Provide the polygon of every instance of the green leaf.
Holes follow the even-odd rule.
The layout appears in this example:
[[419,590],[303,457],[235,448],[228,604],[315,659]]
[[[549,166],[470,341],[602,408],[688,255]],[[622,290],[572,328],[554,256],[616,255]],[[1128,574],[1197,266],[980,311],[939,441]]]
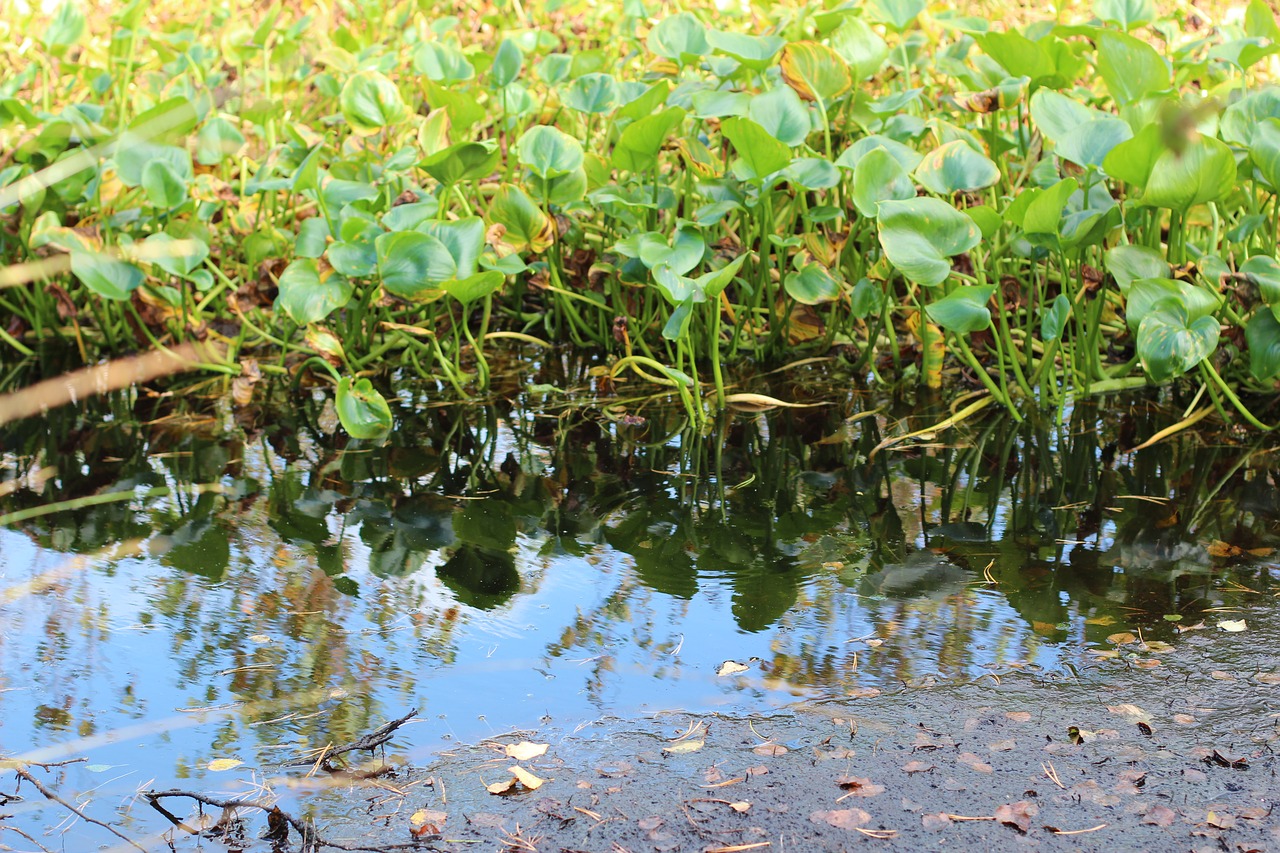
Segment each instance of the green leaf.
[[849,17],[829,36],[829,42],[832,48],[848,65],[852,79],[856,82],[863,81],[877,73],[883,65],[889,54],[889,48],[884,39],[865,21],[859,17]]
[[1260,122],[1254,130],[1249,148],[1250,158],[1262,180],[1273,192],[1280,190],[1280,118],[1267,118]]
[[1104,156],[1102,167],[1107,175],[1120,181],[1139,187],[1146,187],[1157,161],[1166,150],[1161,137],[1161,129],[1157,124],[1153,124],[1146,127],[1129,140],[1117,144]]
[[535,125],[524,132],[516,145],[518,160],[540,178],[548,179],[566,175],[582,167],[584,157],[581,143],[559,129],[544,125]]
[[1195,205],[1221,199],[1234,188],[1236,175],[1235,160],[1230,148],[1218,139],[1203,135],[1187,143],[1181,152],[1166,151],[1157,158],[1141,200],[1144,205],[1168,208],[1184,213]]
[[1239,267],[1239,272],[1247,276],[1249,281],[1258,288],[1261,299],[1275,314],[1280,321],[1280,264],[1270,255],[1260,254],[1249,258]]
[[502,184],[494,195],[487,215],[490,222],[501,225],[506,229],[502,239],[517,251],[531,250],[536,253],[540,253],[549,247],[554,238],[554,232],[546,215],[521,188],[509,184]]
[[466,81],[474,77],[475,73],[474,67],[462,51],[449,44],[437,41],[427,41],[419,44],[413,54],[413,63],[415,70],[436,82],[451,83]]
[[481,179],[491,174],[501,159],[501,151],[496,145],[477,142],[460,142],[428,155],[419,161],[418,165],[434,178],[444,184],[453,184],[463,181]]
[[301,223],[295,245],[295,252],[299,257],[310,258],[319,258],[323,256],[328,246],[329,228],[323,218],[314,217],[305,220]]
[[153,160],[142,169],[141,184],[151,205],[161,210],[169,210],[182,204],[187,198],[187,188],[185,183],[175,172],[172,165],[164,160]]
[[885,24],[895,31],[900,33],[905,31],[925,9],[925,0],[871,0],[866,7],[871,17],[875,20]]
[[379,72],[368,70],[357,72],[348,78],[339,95],[339,105],[342,114],[356,136],[370,136],[404,120],[409,112],[398,89],[392,81]]
[[998,166],[984,155],[976,151],[964,141],[957,140],[941,146],[925,156],[915,171],[915,179],[927,189],[935,194],[948,196],[956,192],[979,190],[993,185],[1000,180],[1000,172]]
[[860,139],[840,154],[836,161],[836,165],[851,170],[855,169],[862,158],[871,151],[877,148],[882,148],[892,155],[907,173],[912,172],[923,159],[923,156],[908,146],[882,135],[870,135]]
[[1187,310],[1175,299],[1163,299],[1143,319],[1137,333],[1136,350],[1144,371],[1153,381],[1162,382],[1180,375],[1193,368],[1215,351],[1220,333],[1219,323],[1211,316],[1202,316],[1195,320],[1190,319]]
[[279,290],[274,304],[277,310],[283,310],[296,324],[303,326],[323,320],[335,310],[343,308],[351,299],[354,289],[345,277],[332,270],[326,270],[322,278],[320,266],[315,259],[296,259],[288,265],[279,278]]
[[784,178],[793,185],[810,190],[830,189],[840,183],[841,175],[837,167],[826,159],[814,157],[805,157],[793,160],[781,173]]
[[784,81],[804,100],[819,102],[825,107],[851,88],[852,81],[848,64],[834,49],[817,42],[806,41],[790,43],[783,51],[780,64]]
[[792,156],[789,147],[775,138],[757,123],[747,118],[733,117],[724,120],[721,125],[722,135],[732,143],[745,170],[743,177],[747,180],[761,181],[768,176],[784,168],[790,163]]
[[118,301],[127,300],[132,292],[143,282],[145,276],[142,270],[133,264],[108,255],[91,252],[72,250],[71,255],[71,272],[90,290],[101,297]]
[[150,235],[142,242],[149,250],[148,259],[170,275],[181,278],[187,278],[202,264],[209,254],[209,247],[203,240],[193,237],[177,240],[167,233],[161,232]]
[[65,0],[58,7],[52,19],[41,37],[41,41],[49,52],[60,56],[71,46],[79,42],[86,30],[86,19],[78,3],[69,0]]
[[1025,76],[1033,81],[1054,75],[1057,71],[1054,61],[1045,48],[1039,43],[1031,40],[1018,31],[1011,29],[1004,32],[990,32],[978,37],[978,43],[983,51],[1000,65],[1013,77]]
[[441,287],[447,294],[465,305],[469,305],[494,293],[502,286],[506,278],[500,271],[483,271],[462,279],[453,279],[443,282]]
[[162,160],[168,164],[179,180],[186,184],[194,180],[194,171],[190,154],[184,149],[176,146],[158,145],[149,142],[131,132],[123,135],[113,157],[116,163],[118,176],[125,187],[136,187],[141,185],[143,172],[147,166],[156,161]]
[[1094,14],[1101,20],[1118,25],[1127,32],[1155,20],[1157,13],[1153,0],[1094,0]]
[[494,88],[503,89],[516,80],[522,68],[523,60],[523,55],[514,41],[504,38],[500,43],[490,70],[490,81]]
[[1255,378],[1261,381],[1272,380],[1280,371],[1280,323],[1270,311],[1257,311],[1249,320],[1245,328],[1245,339],[1249,351],[1250,371]]
[[196,159],[200,164],[209,166],[221,163],[226,157],[236,155],[245,145],[245,138],[234,124],[229,120],[220,116],[215,116],[207,121],[200,130],[197,137]]
[[1064,294],[1059,293],[1049,307],[1044,312],[1041,319],[1041,339],[1046,342],[1061,339],[1070,315],[1071,303]]
[[663,338],[667,340],[679,340],[685,338],[688,334],[689,328],[693,314],[693,308],[694,298],[690,296],[679,302],[661,332]]
[[619,138],[612,155],[612,164],[617,169],[633,172],[641,172],[656,167],[658,160],[658,155],[668,134],[680,124],[686,114],[681,107],[670,107],[660,112],[640,119],[628,125]]
[[780,86],[751,98],[747,115],[777,140],[790,147],[802,146],[812,129],[809,111],[794,90],[787,86]]
[[1099,119],[1108,118],[1107,114],[1087,106],[1074,99],[1048,88],[1041,88],[1031,95],[1029,105],[1032,118],[1036,126],[1047,139],[1056,144],[1083,125]]
[[1140,329],[1142,321],[1162,303],[1170,299],[1177,303],[1190,320],[1211,316],[1221,304],[1221,298],[1216,294],[1202,287],[1179,280],[1156,278],[1134,280],[1130,285],[1126,297],[1126,323],[1132,331]]
[[1140,245],[1119,245],[1108,250],[1105,255],[1105,268],[1115,279],[1122,294],[1128,295],[1130,285],[1135,281],[1141,279],[1168,279],[1170,268],[1163,255],[1157,250],[1151,247]]
[[840,286],[827,269],[818,263],[808,263],[797,272],[787,274],[784,280],[784,286],[788,295],[798,302],[807,305],[815,305],[835,301],[840,296]]
[[485,243],[485,225],[480,217],[473,216],[451,221],[435,219],[423,222],[417,230],[435,237],[443,243],[453,260],[455,271],[450,277],[467,278],[473,275],[478,268],[478,260]]
[[706,28],[692,13],[683,12],[665,17],[649,32],[646,43],[649,50],[654,54],[674,60],[682,65],[710,53],[711,49],[707,36]]
[[695,284],[698,290],[708,299],[715,299],[728,285],[740,269],[747,258],[747,254],[742,254],[719,269],[705,274],[695,279]]
[[1252,37],[1262,37],[1274,42],[1280,41],[1280,28],[1277,24],[1276,16],[1268,3],[1263,0],[1250,0],[1245,12],[1244,29],[1247,36]]
[[573,81],[561,97],[563,104],[571,109],[588,114],[605,114],[616,106],[619,96],[618,86],[614,78],[609,74],[596,72],[582,76]]
[[994,286],[965,285],[956,288],[946,296],[925,306],[925,313],[932,321],[945,330],[961,334],[966,334],[989,328],[991,321],[991,315],[987,304],[995,290]]
[[1118,118],[1102,118],[1085,123],[1075,128],[1059,140],[1054,152],[1063,159],[1086,168],[1102,169],[1106,156],[1118,145],[1133,138],[1133,133],[1128,123]]
[[733,58],[749,69],[759,72],[765,70],[771,63],[773,59],[786,43],[785,39],[777,36],[756,36],[731,32],[722,32],[709,29],[706,33],[707,41],[716,52]]
[[886,258],[909,279],[925,286],[935,286],[945,281],[951,271],[950,258],[974,248],[981,241],[981,232],[973,220],[943,201],[932,198],[917,198],[901,201],[884,201],[880,203],[878,215],[878,237]]
[[1226,107],[1220,119],[1220,130],[1222,138],[1229,143],[1248,147],[1252,146],[1253,136],[1261,122],[1269,118],[1280,118],[1280,88],[1268,87],[1259,91],[1251,93]]
[[389,433],[393,422],[389,406],[384,398],[372,385],[369,379],[354,380],[344,376],[337,384],[335,406],[341,425],[351,437],[357,439],[378,439]]
[[1171,86],[1171,73],[1169,63],[1149,44],[1129,35],[1107,30],[1097,32],[1097,69],[1113,98],[1121,106],[1140,100],[1150,95],[1167,91]]
[[440,289],[440,283],[456,277],[457,265],[447,246],[435,236],[414,231],[384,233],[375,240],[378,272],[383,285],[389,292],[408,300],[430,298]]
[[705,240],[696,228],[682,227],[675,232],[672,242],[668,243],[665,235],[658,232],[649,232],[640,236],[638,243],[638,257],[651,270],[661,265],[669,267],[674,273],[682,275],[694,269],[701,261],[705,252]]
[[582,199],[585,194],[588,183],[584,168],[580,167],[571,172],[548,179],[542,178],[535,174],[528,177],[528,185],[535,198],[543,199],[546,204],[565,205]]
[[906,200],[916,197],[915,187],[902,165],[886,148],[878,147],[873,149],[859,159],[854,172],[852,200],[859,213],[865,217],[877,217],[881,201]]

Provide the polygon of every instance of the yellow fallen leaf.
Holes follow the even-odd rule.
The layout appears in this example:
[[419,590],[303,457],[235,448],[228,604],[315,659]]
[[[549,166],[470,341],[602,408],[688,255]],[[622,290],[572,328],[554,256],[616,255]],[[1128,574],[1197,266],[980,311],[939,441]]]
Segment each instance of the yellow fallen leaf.
[[689,754],[701,750],[705,744],[705,740],[682,740],[664,748],[664,751],[673,754]]
[[745,813],[750,809],[751,805],[749,802],[743,801],[739,802],[730,803],[730,808],[739,813]]
[[732,675],[747,671],[749,668],[745,665],[732,660],[728,660],[723,662],[717,671],[718,676]]
[[1116,621],[1115,617],[1111,615],[1105,615],[1097,617],[1091,618],[1085,620],[1085,624],[1103,626],[1108,626],[1114,624]]
[[513,765],[507,769],[524,787],[530,790],[535,790],[540,787],[546,781],[517,765]]
[[506,780],[488,785],[486,789],[490,794],[499,795],[503,795],[511,792],[515,787],[518,780],[513,777]]
[[505,752],[506,756],[518,761],[527,761],[545,754],[549,748],[548,744],[539,744],[525,741],[519,743],[505,746]]
[[1239,620],[1222,620],[1218,621],[1217,626],[1222,630],[1228,632],[1244,632],[1247,628],[1246,620],[1241,619]]
[[216,759],[210,762],[207,766],[208,770],[216,772],[231,770],[242,765],[244,762],[238,759],[225,758],[223,759]]
[[1133,643],[1137,641],[1136,636],[1130,632],[1120,632],[1111,635],[1106,638],[1108,642],[1117,645],[1124,645]]

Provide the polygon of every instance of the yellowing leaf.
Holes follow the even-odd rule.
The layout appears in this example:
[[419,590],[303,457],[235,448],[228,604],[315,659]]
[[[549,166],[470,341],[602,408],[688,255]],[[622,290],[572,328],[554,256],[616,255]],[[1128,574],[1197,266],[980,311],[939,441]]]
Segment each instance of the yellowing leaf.
[[530,790],[535,790],[541,786],[546,781],[517,765],[513,765],[507,769],[524,787]]
[[751,807],[751,803],[744,801],[730,803],[730,808],[739,813],[746,813]]
[[1138,640],[1132,632],[1120,632],[1111,635],[1106,638],[1108,642],[1117,645],[1124,645],[1134,643]]
[[702,749],[705,744],[705,740],[684,740],[675,743],[664,748],[664,751],[673,754],[688,754],[696,752]]
[[504,795],[512,792],[519,780],[513,777],[506,780],[488,785],[486,789],[490,794],[497,795]]
[[534,758],[544,755],[548,750],[548,744],[539,744],[526,741],[521,742],[513,745],[505,745],[505,753],[508,757],[518,761],[528,761]]
[[821,101],[825,106],[851,88],[852,82],[847,63],[836,51],[825,45],[810,41],[800,41],[788,45],[783,52],[780,65],[784,81],[802,98],[809,101]]
[[1220,629],[1227,632],[1244,632],[1247,628],[1246,620],[1242,619],[1238,620],[1220,620],[1217,624]]
[[208,770],[216,772],[231,770],[242,765],[244,762],[238,759],[226,758],[222,759],[216,759],[210,762],[207,766]]

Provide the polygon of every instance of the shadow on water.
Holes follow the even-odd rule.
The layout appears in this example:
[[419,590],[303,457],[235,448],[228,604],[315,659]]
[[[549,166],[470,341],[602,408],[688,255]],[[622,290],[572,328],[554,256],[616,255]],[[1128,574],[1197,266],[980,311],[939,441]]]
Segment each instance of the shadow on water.
[[[855,696],[890,687],[1029,667],[1055,678],[1151,657],[1115,646],[1124,630],[1177,645],[1178,632],[1272,580],[1280,511],[1273,451],[1263,443],[1168,442],[1134,454],[1127,450],[1172,420],[1147,400],[1075,407],[1061,425],[1016,424],[1000,416],[878,450],[885,437],[925,428],[949,415],[945,408],[876,409],[866,396],[845,393],[838,405],[726,415],[707,435],[693,434],[671,407],[655,404],[560,406],[529,392],[489,406],[433,407],[411,388],[399,395],[396,433],[381,446],[342,439],[322,395],[239,410],[195,390],[167,395],[118,395],[9,426],[0,437],[0,514],[117,491],[131,497],[35,517],[0,529],[0,692],[1,747],[12,755],[48,745],[122,771],[125,787],[148,778],[201,778],[212,759],[232,755],[254,766],[282,762],[309,746],[348,739],[416,705],[438,719],[416,748],[531,724],[547,713],[565,721],[670,708],[760,710],[804,698]],[[748,665],[742,675],[716,677],[726,659]],[[82,739],[138,725],[128,738]],[[147,766],[138,766],[138,742],[148,744]]]

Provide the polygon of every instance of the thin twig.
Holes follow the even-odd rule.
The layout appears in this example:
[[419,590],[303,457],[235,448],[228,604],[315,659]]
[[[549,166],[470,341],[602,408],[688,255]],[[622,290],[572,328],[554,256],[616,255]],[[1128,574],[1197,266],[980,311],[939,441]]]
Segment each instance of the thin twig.
[[13,767],[14,772],[21,778],[29,782],[47,799],[57,803],[87,822],[106,829],[138,850],[146,853],[145,849],[111,825],[90,816],[75,806],[69,803],[47,788],[29,772],[19,767]]

